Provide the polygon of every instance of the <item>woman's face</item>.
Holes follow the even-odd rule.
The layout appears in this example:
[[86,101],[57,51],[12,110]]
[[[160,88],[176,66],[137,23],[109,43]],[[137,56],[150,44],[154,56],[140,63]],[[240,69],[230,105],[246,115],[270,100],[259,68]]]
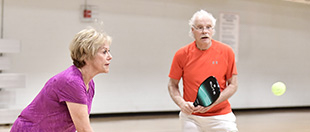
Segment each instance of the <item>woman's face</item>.
[[112,56],[110,52],[110,46],[106,44],[101,47],[100,48],[93,58],[88,60],[86,63],[90,65],[94,70],[100,73],[107,73],[109,72],[109,68],[110,62],[112,58]]

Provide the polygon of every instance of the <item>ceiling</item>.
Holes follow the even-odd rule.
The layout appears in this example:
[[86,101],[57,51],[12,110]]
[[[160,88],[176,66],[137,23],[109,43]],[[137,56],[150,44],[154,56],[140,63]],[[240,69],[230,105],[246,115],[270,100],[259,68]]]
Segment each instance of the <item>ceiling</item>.
[[310,0],[285,0],[283,1],[287,1],[299,3],[306,4],[310,5]]

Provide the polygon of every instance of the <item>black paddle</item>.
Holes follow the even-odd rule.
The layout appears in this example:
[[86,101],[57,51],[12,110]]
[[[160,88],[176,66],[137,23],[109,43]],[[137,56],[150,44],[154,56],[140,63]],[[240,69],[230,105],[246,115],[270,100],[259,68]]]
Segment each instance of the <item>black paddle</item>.
[[196,99],[194,103],[194,105],[195,107],[199,105],[206,107],[212,105],[218,98],[220,94],[220,88],[216,78],[213,76],[211,76],[204,80],[204,81],[199,87]]

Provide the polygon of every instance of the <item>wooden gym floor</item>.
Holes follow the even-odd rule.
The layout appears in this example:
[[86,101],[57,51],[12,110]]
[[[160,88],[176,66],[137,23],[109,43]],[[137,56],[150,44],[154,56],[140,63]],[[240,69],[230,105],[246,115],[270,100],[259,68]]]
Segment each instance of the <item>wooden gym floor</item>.
[[[237,118],[237,122],[238,128],[240,132],[310,132],[310,108],[287,108],[283,109],[271,109],[249,110],[233,110]],[[179,132],[181,131],[177,112],[170,112],[168,113],[153,113],[131,114],[109,115],[91,115],[91,124],[95,132]],[[0,132],[9,132],[11,125],[0,125]]]

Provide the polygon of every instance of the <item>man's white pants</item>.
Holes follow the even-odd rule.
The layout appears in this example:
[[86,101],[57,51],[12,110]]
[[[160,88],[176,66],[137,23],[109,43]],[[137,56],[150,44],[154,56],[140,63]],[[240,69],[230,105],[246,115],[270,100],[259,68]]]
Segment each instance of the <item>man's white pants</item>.
[[180,112],[179,116],[182,124],[182,128],[183,132],[238,132],[237,126],[236,123],[236,118],[234,114],[232,112],[224,115],[210,116],[205,116],[207,117],[202,116],[192,115],[188,115],[184,113]]

